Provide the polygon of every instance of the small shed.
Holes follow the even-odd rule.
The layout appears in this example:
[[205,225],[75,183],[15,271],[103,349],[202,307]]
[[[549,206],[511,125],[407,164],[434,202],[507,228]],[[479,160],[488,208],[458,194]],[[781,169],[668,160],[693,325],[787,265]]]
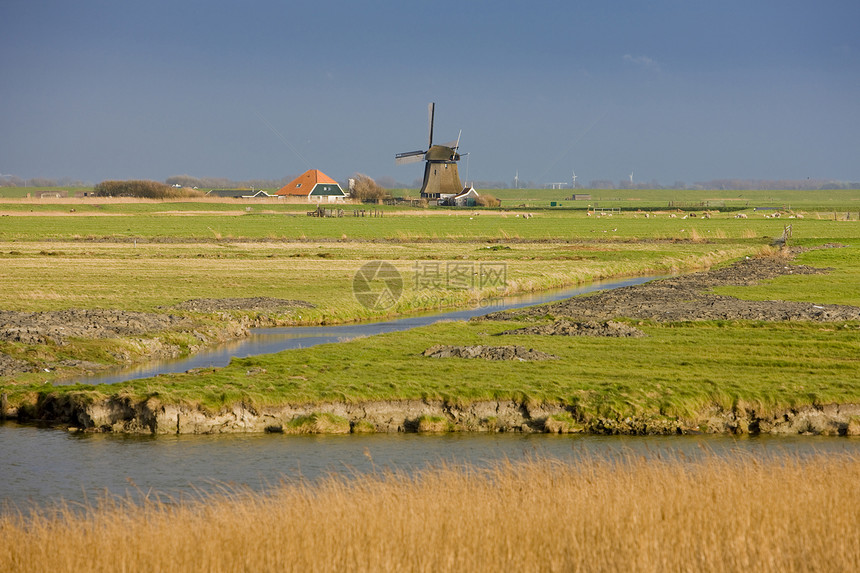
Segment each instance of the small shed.
[[342,189],[338,183],[320,171],[315,169],[307,171],[291,182],[284,186],[275,193],[280,197],[304,197],[310,202],[334,202],[342,200],[348,196]]
[[467,187],[460,193],[453,197],[453,204],[458,207],[474,207],[477,203],[479,195],[473,187]]

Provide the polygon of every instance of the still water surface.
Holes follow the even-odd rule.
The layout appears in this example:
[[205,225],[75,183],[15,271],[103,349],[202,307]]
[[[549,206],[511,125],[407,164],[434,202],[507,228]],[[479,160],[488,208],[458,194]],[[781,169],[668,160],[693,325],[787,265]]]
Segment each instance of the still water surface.
[[150,490],[176,498],[194,496],[222,485],[240,485],[263,491],[281,481],[302,478],[312,480],[333,472],[350,475],[388,468],[409,471],[440,463],[486,465],[506,459],[520,460],[536,456],[574,463],[583,456],[698,456],[710,451],[721,455],[807,455],[815,453],[860,455],[860,438],[802,436],[784,437],[675,436],[669,437],[570,436],[538,434],[455,434],[433,435],[407,434],[323,436],[294,436],[274,434],[135,436],[112,434],[74,434],[63,431],[8,422],[0,426],[0,512],[12,505],[21,509],[62,499],[75,502],[93,501],[105,493],[137,496]]

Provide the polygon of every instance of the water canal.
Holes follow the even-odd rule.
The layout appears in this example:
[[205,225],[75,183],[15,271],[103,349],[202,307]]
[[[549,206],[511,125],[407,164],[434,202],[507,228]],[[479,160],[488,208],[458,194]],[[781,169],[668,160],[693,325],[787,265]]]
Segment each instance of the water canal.
[[556,301],[591,292],[641,284],[660,277],[650,276],[617,280],[593,282],[574,287],[510,297],[490,299],[473,308],[457,310],[444,310],[385,321],[358,323],[312,327],[260,328],[252,329],[249,337],[219,345],[185,358],[172,360],[156,360],[133,367],[104,372],[89,377],[67,381],[69,383],[96,384],[109,384],[170,373],[177,373],[196,368],[222,367],[227,365],[233,357],[245,357],[307,347],[385,333],[402,331],[439,322],[464,320],[494,312]]
[[505,460],[519,460],[538,457],[573,463],[583,456],[682,456],[688,459],[710,452],[722,455],[806,455],[815,453],[860,455],[860,438],[804,436],[763,436],[736,438],[731,436],[588,436],[510,433],[502,434],[441,434],[310,435],[246,434],[141,436],[136,435],[75,433],[8,422],[0,425],[0,511],[63,500],[83,503],[107,494],[135,497],[153,492],[177,498],[190,497],[222,487],[244,486],[261,492],[283,480],[314,479],[333,473],[352,475],[386,469],[410,471],[441,462],[482,466]]
[[[73,433],[61,430],[7,422],[0,424],[0,511],[57,501],[88,502],[104,494],[139,496],[153,491],[176,498],[198,495],[225,485],[263,490],[286,479],[314,479],[332,472],[350,474],[387,469],[410,471],[441,462],[485,465],[504,460],[520,460],[536,456],[574,463],[581,456],[665,456],[669,455],[694,457],[708,451],[726,455],[841,454],[860,455],[860,438],[758,436],[739,439],[729,436],[625,437],[510,434],[466,434],[422,435],[414,434],[291,436],[266,434],[178,435],[143,436],[135,435]],[[182,360],[152,363],[139,368],[81,380],[85,383],[108,383],[201,367],[225,366],[230,359],[409,329],[443,320],[465,320],[488,312],[549,302],[588,292],[642,283],[655,277],[587,284],[573,289],[507,299],[473,309],[443,312],[382,322],[319,327],[256,329],[250,337]]]

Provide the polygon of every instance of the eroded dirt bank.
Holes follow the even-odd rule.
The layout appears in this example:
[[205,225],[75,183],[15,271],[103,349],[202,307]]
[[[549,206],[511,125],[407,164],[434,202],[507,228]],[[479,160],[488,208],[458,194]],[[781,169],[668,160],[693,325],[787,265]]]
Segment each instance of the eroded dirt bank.
[[[123,339],[134,342],[132,349],[118,345],[109,351],[120,363],[132,363],[136,361],[178,357],[184,352],[193,354],[204,347],[247,336],[251,327],[278,326],[277,313],[291,308],[313,308],[309,302],[266,297],[218,299],[193,299],[167,309],[165,313],[140,312],[109,309],[73,309],[54,311],[31,312],[0,310],[0,341],[33,345],[47,344],[63,346],[71,339]],[[29,362],[0,352],[0,377],[28,372],[64,368],[95,372],[111,365],[79,360],[64,360],[57,362]],[[186,315],[174,313],[178,310],[219,316],[216,324]],[[170,332],[191,335],[186,348],[170,339]],[[252,317],[229,313],[231,311],[248,311],[257,315]]]
[[784,301],[749,301],[707,292],[711,288],[722,286],[745,286],[787,274],[823,274],[829,270],[791,263],[794,253],[785,252],[775,256],[747,259],[726,267],[611,290],[534,307],[494,313],[472,320],[514,320],[526,318],[544,319],[548,315],[558,318],[597,321],[623,317],[638,319],[649,319],[664,322],[705,320],[816,321],[837,321],[860,320],[860,308],[851,306]]
[[656,416],[615,418],[586,415],[567,405],[510,401],[482,401],[461,405],[439,400],[370,401],[359,403],[325,403],[262,407],[238,404],[215,413],[191,406],[161,404],[155,397],[138,403],[118,396],[88,404],[67,395],[51,395],[8,415],[18,414],[20,420],[43,420],[79,431],[114,432],[145,434],[281,433],[420,432],[459,431],[580,433],[640,435],[669,435],[702,433],[860,435],[860,403],[813,406],[763,413],[747,408],[724,410],[716,406],[690,419]]

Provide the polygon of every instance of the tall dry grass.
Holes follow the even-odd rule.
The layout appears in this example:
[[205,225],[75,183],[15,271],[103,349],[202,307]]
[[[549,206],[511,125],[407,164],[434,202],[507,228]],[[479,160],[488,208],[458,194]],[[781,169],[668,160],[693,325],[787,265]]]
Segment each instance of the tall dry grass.
[[80,515],[69,509],[32,517],[4,517],[0,522],[0,568],[4,571],[699,571],[860,571],[860,456],[756,459],[751,456],[731,459],[707,455],[700,459],[646,460],[632,457],[620,462],[591,458],[574,464],[541,460],[486,469],[443,467],[413,474],[385,473],[347,478],[333,477],[316,484],[284,485],[265,495],[233,490],[193,502],[174,504],[106,501]]

